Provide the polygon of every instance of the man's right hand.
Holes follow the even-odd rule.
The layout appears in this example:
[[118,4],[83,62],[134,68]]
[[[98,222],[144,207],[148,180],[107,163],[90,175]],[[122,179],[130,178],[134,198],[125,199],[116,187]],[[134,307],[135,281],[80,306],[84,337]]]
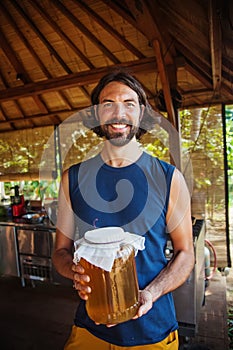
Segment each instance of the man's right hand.
[[91,292],[91,288],[88,284],[90,281],[90,277],[87,275],[85,275],[85,271],[83,267],[78,263],[72,265],[72,271],[74,272],[73,285],[76,290],[77,290],[79,295],[81,299],[86,300],[88,299],[88,296]]

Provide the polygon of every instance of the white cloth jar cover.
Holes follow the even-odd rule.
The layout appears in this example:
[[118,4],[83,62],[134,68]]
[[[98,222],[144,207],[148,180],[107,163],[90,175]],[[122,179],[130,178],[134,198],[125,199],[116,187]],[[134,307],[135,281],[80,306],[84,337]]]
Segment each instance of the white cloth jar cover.
[[73,260],[76,265],[82,258],[90,263],[107,271],[111,271],[113,264],[115,259],[122,246],[129,245],[133,246],[135,253],[135,257],[139,251],[144,249],[145,238],[141,236],[134,234],[126,232],[120,227],[105,227],[103,228],[94,229],[85,233],[84,237],[74,242],[75,251]]

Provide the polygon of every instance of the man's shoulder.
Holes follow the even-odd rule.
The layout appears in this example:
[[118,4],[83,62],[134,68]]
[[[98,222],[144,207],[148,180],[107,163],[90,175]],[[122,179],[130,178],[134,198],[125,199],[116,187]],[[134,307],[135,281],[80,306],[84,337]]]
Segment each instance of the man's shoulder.
[[86,158],[85,158],[81,161],[77,163],[73,164],[69,167],[69,170],[78,170],[81,166],[86,167],[84,166],[89,166],[93,164],[95,165],[98,161],[99,159],[99,155],[95,155],[94,157]]
[[146,152],[145,151],[143,156],[146,161],[148,161],[148,159],[151,163],[161,167],[164,169],[170,169],[168,168],[175,169],[175,166],[168,162],[159,158],[158,157]]

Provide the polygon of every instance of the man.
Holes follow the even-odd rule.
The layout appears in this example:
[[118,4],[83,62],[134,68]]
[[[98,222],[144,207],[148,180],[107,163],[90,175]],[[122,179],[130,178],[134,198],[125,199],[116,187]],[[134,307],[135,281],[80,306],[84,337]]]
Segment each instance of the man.
[[[137,350],[168,349],[178,349],[177,323],[171,292],[185,282],[193,267],[194,261],[190,201],[185,182],[179,171],[173,166],[145,153],[137,141],[148,129],[152,127],[149,106],[145,93],[138,81],[133,76],[121,71],[115,71],[102,78],[92,93],[92,102],[95,112],[83,123],[89,126],[99,135],[105,138],[104,146],[99,155],[72,167],[63,174],[60,188],[56,243],[53,261],[59,273],[72,280],[81,300],[77,310],[71,335],[66,345],[66,350],[109,349],[133,349]],[[77,228],[81,238],[87,230],[93,229],[97,221],[98,227],[119,226],[132,233],[145,236],[145,249],[137,254],[136,263],[140,292],[139,296],[140,306],[137,316],[133,319],[124,323],[109,326],[96,324],[89,318],[84,305],[91,290],[88,284],[90,279],[80,264],[73,264],[73,248],[74,232]],[[174,256],[168,263],[165,254],[168,231],[173,244]],[[121,180],[126,180],[122,186]],[[117,187],[121,183],[122,187]]]

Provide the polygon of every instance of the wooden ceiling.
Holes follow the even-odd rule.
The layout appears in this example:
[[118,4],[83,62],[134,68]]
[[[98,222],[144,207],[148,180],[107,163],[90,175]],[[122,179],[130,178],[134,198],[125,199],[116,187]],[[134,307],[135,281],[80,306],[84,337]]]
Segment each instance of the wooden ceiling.
[[160,105],[165,106],[170,120],[174,122],[174,111],[178,105],[184,107],[208,105],[215,103],[233,103],[233,0],[207,0],[81,0],[0,0],[0,132],[30,128],[47,125],[57,125],[75,112],[90,105],[90,93],[101,76],[115,66],[124,66],[138,78],[144,87],[151,104],[156,109]]

